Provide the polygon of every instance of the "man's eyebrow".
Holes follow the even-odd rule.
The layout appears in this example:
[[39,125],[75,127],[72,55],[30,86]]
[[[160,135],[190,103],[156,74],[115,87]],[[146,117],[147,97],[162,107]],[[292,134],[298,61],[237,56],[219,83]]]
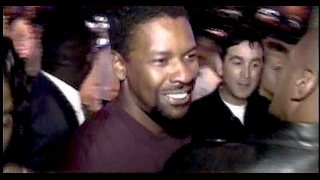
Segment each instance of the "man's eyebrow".
[[188,49],[185,54],[186,54],[190,52],[195,51],[197,49],[197,45],[195,43],[195,45]]
[[235,55],[233,57],[232,55],[229,59],[231,60],[236,59],[243,60],[243,57]]

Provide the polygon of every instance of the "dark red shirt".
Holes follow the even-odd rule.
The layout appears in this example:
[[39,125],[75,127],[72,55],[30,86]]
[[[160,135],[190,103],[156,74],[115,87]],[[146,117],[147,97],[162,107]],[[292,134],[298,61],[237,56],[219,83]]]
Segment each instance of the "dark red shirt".
[[168,158],[179,148],[191,141],[190,137],[183,139],[177,139],[167,135],[161,138],[157,137],[135,120],[121,108],[111,101],[105,107],[100,110],[95,119],[86,121],[79,129],[76,134],[68,145],[68,152],[63,161],[62,170],[70,172],[134,172],[160,172]]

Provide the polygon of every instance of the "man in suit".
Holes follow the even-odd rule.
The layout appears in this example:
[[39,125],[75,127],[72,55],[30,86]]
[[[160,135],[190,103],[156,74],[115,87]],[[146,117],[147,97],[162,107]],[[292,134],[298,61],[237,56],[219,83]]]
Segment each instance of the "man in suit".
[[[91,33],[86,27],[84,23],[84,19],[78,9],[69,8],[67,9],[61,8],[47,12],[42,39],[43,51],[42,66],[42,70],[39,76],[35,81],[30,96],[31,121],[28,125],[28,131],[26,135],[28,138],[28,148],[25,161],[25,165],[30,169],[47,171],[50,166],[49,160],[54,157],[60,145],[67,141],[71,137],[75,131],[86,119],[82,106],[79,90],[82,83],[91,69],[91,61],[87,59],[88,55],[91,51]],[[60,23],[63,18],[64,24]]]

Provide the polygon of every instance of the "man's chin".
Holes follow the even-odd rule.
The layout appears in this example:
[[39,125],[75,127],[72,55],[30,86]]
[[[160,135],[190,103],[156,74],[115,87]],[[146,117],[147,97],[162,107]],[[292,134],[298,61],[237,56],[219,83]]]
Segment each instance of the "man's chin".
[[158,112],[156,113],[152,113],[152,115],[151,119],[157,123],[157,124],[163,128],[168,135],[178,138],[185,138],[188,134],[188,122],[186,119],[182,118],[186,115],[187,111],[182,111],[180,110],[179,112],[175,111],[177,112],[170,111],[172,112],[161,112],[163,113]]
[[170,109],[167,110],[169,111],[165,111],[162,113],[162,117],[163,116],[170,120],[179,120],[184,117],[187,113],[189,109],[190,106],[188,104],[187,106],[177,107],[173,107]]

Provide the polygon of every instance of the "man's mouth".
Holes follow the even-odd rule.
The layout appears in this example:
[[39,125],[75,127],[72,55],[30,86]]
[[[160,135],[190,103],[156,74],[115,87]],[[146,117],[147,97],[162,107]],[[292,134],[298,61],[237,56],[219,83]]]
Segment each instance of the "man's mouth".
[[167,96],[173,99],[183,99],[187,97],[188,95],[188,93],[182,93],[178,94],[168,94]]
[[190,100],[191,102],[191,93],[187,92],[182,92],[184,93],[180,92],[182,93],[176,93],[166,94],[166,96],[168,99],[171,105],[176,105],[176,106],[180,105],[184,105],[188,103]]

